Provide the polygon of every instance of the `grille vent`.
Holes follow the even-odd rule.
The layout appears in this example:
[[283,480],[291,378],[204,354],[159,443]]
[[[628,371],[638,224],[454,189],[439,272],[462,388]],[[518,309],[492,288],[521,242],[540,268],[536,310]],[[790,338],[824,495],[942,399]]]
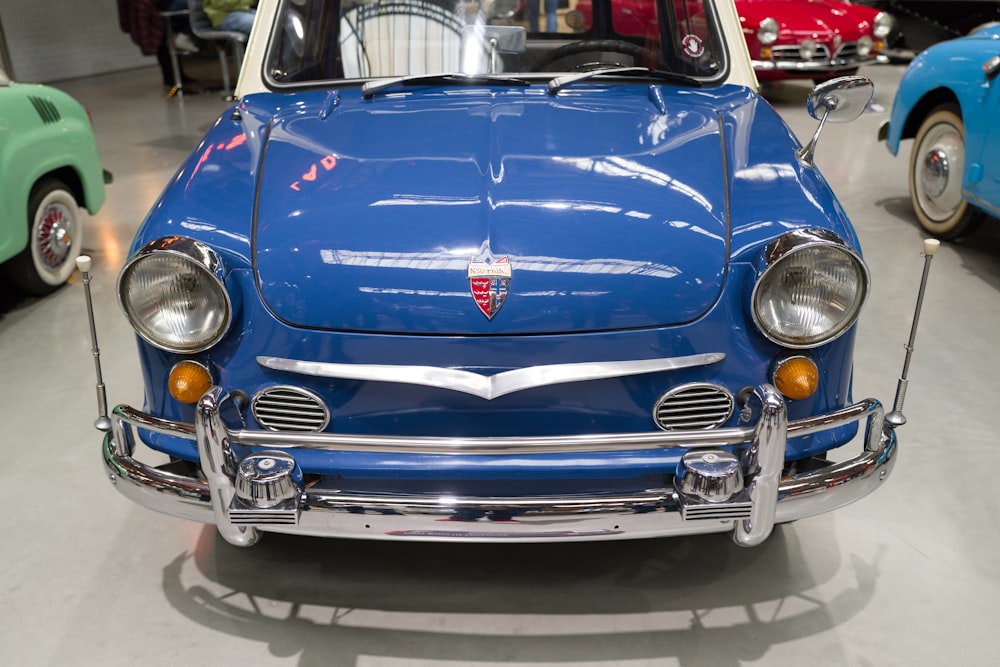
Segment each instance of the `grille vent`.
[[49,124],[61,121],[61,116],[56,106],[49,100],[44,98],[33,96],[28,96],[36,111],[44,123]]
[[857,42],[846,42],[835,52],[835,58],[853,59],[858,57]]
[[654,409],[654,418],[658,426],[665,430],[693,430],[714,428],[720,426],[731,416],[734,406],[733,396],[728,390],[720,386],[706,383],[698,383],[685,385],[675,388],[660,398]]
[[806,60],[802,58],[798,45],[780,45],[772,47],[772,58],[776,60],[792,62],[793,61],[805,62],[822,61],[827,62],[831,59],[829,50],[825,44],[817,44],[814,57],[810,60]]
[[251,404],[252,413],[257,422],[265,429],[273,431],[310,432],[323,430],[329,422],[330,416],[328,408],[320,398],[311,392],[299,388],[287,386],[273,386],[260,391],[254,397]]

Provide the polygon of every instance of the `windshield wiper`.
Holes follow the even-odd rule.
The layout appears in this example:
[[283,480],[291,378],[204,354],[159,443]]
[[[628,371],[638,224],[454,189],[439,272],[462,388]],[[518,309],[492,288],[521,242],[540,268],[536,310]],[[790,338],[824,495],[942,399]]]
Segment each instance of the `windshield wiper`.
[[652,78],[661,81],[699,87],[703,85],[702,81],[696,78],[680,74],[643,67],[617,67],[613,68],[602,68],[574,74],[570,74],[554,78],[548,83],[547,90],[550,95],[556,95],[563,87],[597,76],[616,76]]
[[434,74],[404,76],[388,79],[379,79],[366,82],[362,88],[364,98],[369,99],[382,91],[400,86],[419,85],[492,85],[529,86],[530,82],[525,80],[507,76],[500,76],[484,74],[438,73]]

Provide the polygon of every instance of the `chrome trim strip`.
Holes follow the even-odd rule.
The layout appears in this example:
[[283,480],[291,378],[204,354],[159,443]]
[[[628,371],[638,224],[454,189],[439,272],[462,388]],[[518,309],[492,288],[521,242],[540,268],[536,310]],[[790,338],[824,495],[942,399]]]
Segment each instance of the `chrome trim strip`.
[[[589,452],[687,448],[702,448],[745,444],[754,434],[752,426],[702,431],[692,431],[592,434],[561,436],[492,437],[377,436],[357,434],[271,432],[259,430],[236,430],[228,432],[228,439],[232,444],[279,449],[308,449],[326,451],[357,451],[393,454],[460,455],[498,455]],[[187,439],[194,439],[192,425],[154,418],[129,406],[119,405],[112,411],[115,424],[132,424],[139,428]],[[854,417],[855,421],[861,418],[860,414]]]
[[422,366],[345,364],[305,361],[258,355],[257,362],[265,368],[304,375],[340,379],[414,384],[463,392],[489,400],[508,394],[533,388],[558,384],[620,377],[709,365],[723,361],[725,353],[708,353],[680,357],[644,360],[597,362],[546,365],[515,369],[488,376],[469,371],[442,367]]
[[[308,433],[281,433],[252,430],[235,430],[228,433],[229,442],[240,445],[280,449],[297,448],[327,451],[357,451],[402,454],[423,454],[502,455],[687,448],[702,448],[746,444],[754,435],[754,427],[739,427],[706,431],[622,433],[560,436],[462,438],[456,437],[377,436],[352,434]],[[875,399],[869,398],[829,413],[792,421],[788,425],[788,437],[799,437],[866,419],[877,427],[869,430],[866,450],[871,451],[878,448],[883,419],[881,403]],[[112,420],[116,428],[115,440],[122,443],[127,436],[127,425],[171,436],[195,440],[194,425],[155,418],[127,405],[119,405],[113,410]]]
[[962,189],[961,195],[972,203],[986,211],[993,216],[1000,216],[1000,207],[995,206],[976,196],[966,189]]

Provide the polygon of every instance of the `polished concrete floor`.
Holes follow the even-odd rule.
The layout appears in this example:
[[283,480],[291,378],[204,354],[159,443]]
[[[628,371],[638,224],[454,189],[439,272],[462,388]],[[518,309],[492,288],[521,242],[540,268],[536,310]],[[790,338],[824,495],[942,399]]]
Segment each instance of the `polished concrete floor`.
[[[211,528],[152,513],[121,498],[102,474],[94,416],[93,366],[80,281],[42,300],[0,295],[0,413],[7,463],[0,474],[0,665],[309,665],[401,667],[512,665],[637,666],[836,665],[994,665],[1000,648],[997,603],[1000,598],[1000,512],[996,500],[1000,445],[995,427],[1000,319],[1000,223],[994,221],[960,243],[945,244],[935,260],[910,375],[906,424],[895,474],[878,493],[841,511],[778,528],[767,544],[747,551],[723,536],[629,542],[494,546],[377,543],[268,536],[259,546],[243,551],[220,540]],[[156,70],[139,70],[60,84],[90,107],[106,167],[116,174],[103,210],[90,219],[86,246],[95,263],[94,292],[110,403],[142,401],[132,334],[115,304],[114,280],[138,223],[188,150],[227,104],[215,93],[164,100]],[[875,280],[860,325],[854,394],[891,401],[902,364],[921,267],[921,234],[908,205],[905,155],[894,160],[874,139],[903,69],[887,66],[866,71],[878,84],[875,108],[853,124],[828,127],[817,160],[857,226]],[[804,114],[805,83],[767,88],[767,93],[800,137],[808,137],[815,124]]]

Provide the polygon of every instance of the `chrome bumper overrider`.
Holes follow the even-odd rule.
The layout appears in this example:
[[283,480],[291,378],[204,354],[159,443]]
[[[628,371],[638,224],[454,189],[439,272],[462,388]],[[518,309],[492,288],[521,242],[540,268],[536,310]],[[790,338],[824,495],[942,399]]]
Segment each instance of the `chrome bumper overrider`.
[[[273,433],[226,427],[239,422],[235,403],[220,387],[212,388],[197,405],[195,424],[165,421],[122,405],[112,413],[113,429],[104,438],[103,457],[110,478],[123,495],[146,507],[189,520],[215,524],[225,540],[244,547],[258,541],[260,531],[334,537],[452,541],[550,541],[639,538],[732,531],[735,542],[747,546],[759,544],[770,534],[774,524],[819,514],[852,502],[872,492],[888,475],[894,463],[897,435],[884,421],[882,404],[870,398],[828,414],[787,422],[785,402],[774,388],[764,384],[755,392],[757,422],[747,427],[703,431],[526,438],[417,438]],[[300,448],[400,453],[483,455],[657,449],[702,449],[727,454],[730,449],[737,453],[745,484],[740,492],[722,503],[695,499],[670,487],[627,494],[499,497],[465,497],[344,492],[302,486],[301,481],[289,483],[290,495],[264,499],[256,506],[247,506],[243,468],[271,452],[265,469],[278,463],[296,468],[293,454]],[[782,479],[786,440],[863,420],[868,423],[862,452],[852,459]],[[137,428],[197,440],[204,477],[187,476],[147,465],[133,458]],[[239,497],[237,483],[244,485],[243,498]]]

